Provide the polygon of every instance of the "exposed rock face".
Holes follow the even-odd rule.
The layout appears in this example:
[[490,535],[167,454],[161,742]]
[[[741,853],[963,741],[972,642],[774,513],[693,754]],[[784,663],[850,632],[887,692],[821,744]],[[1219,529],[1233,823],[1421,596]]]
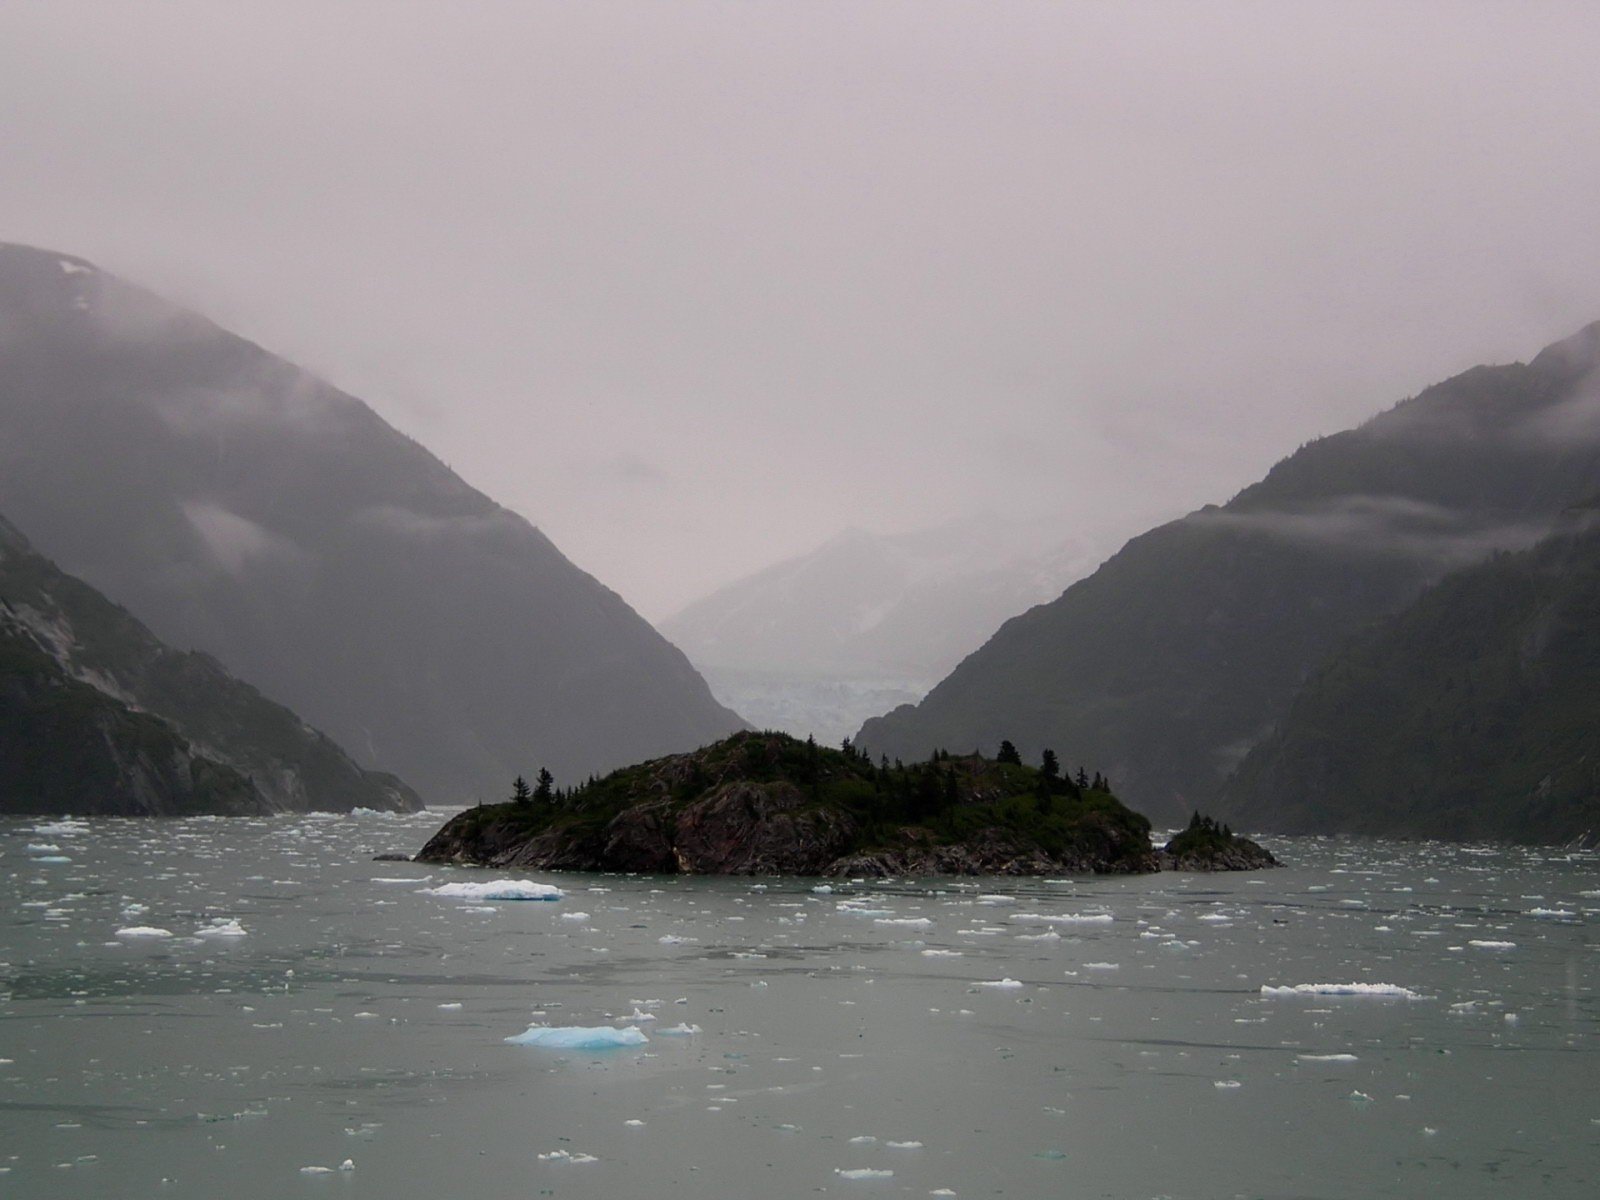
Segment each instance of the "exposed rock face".
[[1073,795],[1060,780],[1042,794],[1039,772],[971,757],[892,768],[874,767],[859,756],[810,746],[779,734],[741,734],[703,750],[625,769],[551,806],[508,804],[466,810],[447,823],[422,849],[417,861],[509,868],[703,874],[841,876],[1131,873],[1160,870],[1164,862],[1149,844],[1148,823],[1101,790]]
[[1243,871],[1263,869],[1281,865],[1271,853],[1252,840],[1236,836],[1229,844],[1194,848],[1175,854],[1171,852],[1171,844],[1157,853],[1161,869],[1183,872]]
[[0,706],[7,744],[0,757],[0,811],[124,814],[247,813],[364,808],[412,812],[422,806],[416,794],[393,775],[362,769],[330,739],[228,672],[208,655],[179,652],[164,644],[131,615],[36,552],[20,532],[0,517],[0,632],[7,703]]

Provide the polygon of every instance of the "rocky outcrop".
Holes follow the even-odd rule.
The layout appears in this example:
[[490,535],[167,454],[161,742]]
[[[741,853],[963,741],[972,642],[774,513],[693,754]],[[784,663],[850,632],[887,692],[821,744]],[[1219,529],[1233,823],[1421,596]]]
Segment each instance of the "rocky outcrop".
[[1268,851],[1250,839],[1235,837],[1231,844],[1197,848],[1174,855],[1168,847],[1156,852],[1162,870],[1185,872],[1246,871],[1280,866],[1280,862]]
[[1167,865],[1150,844],[1148,823],[1105,792],[1046,779],[1029,767],[1000,764],[973,756],[888,768],[847,752],[824,750],[775,733],[747,733],[698,751],[631,767],[547,805],[511,803],[465,810],[446,824],[417,855],[418,861],[519,869],[746,875],[767,874],[816,876],[1021,875],[1149,872]]

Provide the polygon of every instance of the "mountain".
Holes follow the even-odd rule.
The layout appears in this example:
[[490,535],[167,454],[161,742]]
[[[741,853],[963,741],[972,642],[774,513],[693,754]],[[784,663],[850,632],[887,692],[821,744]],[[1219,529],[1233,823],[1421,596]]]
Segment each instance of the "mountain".
[[1337,832],[1556,843],[1600,834],[1600,519],[1593,505],[1573,514],[1572,526],[1527,551],[1503,555],[1446,577],[1406,609],[1354,640],[1322,666],[1296,697],[1280,728],[1248,754],[1218,800],[1231,822],[1289,832]]
[[0,506],[61,566],[125,605],[169,645],[202,649],[330,734],[368,765],[382,763],[441,801],[501,793],[511,778],[543,763],[565,780],[652,754],[703,744],[738,727],[685,658],[614,594],[569,562],[537,529],[472,489],[426,450],[388,426],[366,405],[277,356],[74,258],[20,246],[0,246]]
[[37,553],[14,527],[0,518],[0,811],[140,815],[373,809],[410,811],[422,807],[415,794],[393,777],[360,769],[339,747],[204,655],[172,651],[123,610]]
[[913,533],[882,535],[852,528],[808,553],[781,562],[721,588],[662,623],[661,628],[705,674],[717,695],[757,724],[835,744],[868,717],[901,700],[917,700],[1006,617],[1055,594],[1098,561],[1087,540],[1043,540],[1036,529],[984,515]]
[[1531,363],[1478,367],[1428,389],[1360,426],[1307,444],[1222,507],[1210,506],[1135,538],[1091,576],[1069,587],[1059,598],[1012,619],[922,700],[865,723],[857,738],[869,750],[914,759],[936,747],[989,748],[1008,737],[1031,756],[1046,747],[1107,772],[1128,801],[1159,820],[1175,820],[1210,804],[1225,777],[1286,713],[1293,695],[1319,663],[1358,629],[1411,603],[1426,585],[1497,550],[1525,548],[1549,532],[1563,509],[1600,488],[1600,400],[1589,379],[1600,358],[1600,324],[1542,351]]

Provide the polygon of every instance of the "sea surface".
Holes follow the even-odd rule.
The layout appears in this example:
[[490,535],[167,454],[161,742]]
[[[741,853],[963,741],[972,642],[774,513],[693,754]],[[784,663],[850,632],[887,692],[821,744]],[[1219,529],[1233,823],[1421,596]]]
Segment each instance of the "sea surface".
[[[427,889],[503,874],[370,860],[376,852],[417,850],[443,815],[0,823],[0,1197],[409,1198],[658,1200],[813,1197],[1592,1197],[1600,1193],[1600,862],[1595,855],[1535,849],[1301,839],[1268,842],[1289,867],[1253,874],[1102,878],[864,881],[533,875],[565,892],[556,902],[462,899]],[[638,1028],[641,1044],[589,1051],[507,1043],[532,1026]]]

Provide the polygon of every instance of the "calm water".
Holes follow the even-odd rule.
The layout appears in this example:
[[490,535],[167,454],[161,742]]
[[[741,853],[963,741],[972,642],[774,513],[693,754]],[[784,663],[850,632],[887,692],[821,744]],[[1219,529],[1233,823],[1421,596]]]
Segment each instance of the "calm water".
[[[1600,1188],[1600,864],[1595,857],[1523,850],[1292,840],[1271,843],[1293,867],[1256,875],[838,885],[820,894],[812,881],[540,876],[568,890],[559,903],[471,903],[420,890],[483,873],[367,861],[373,852],[415,849],[442,819],[422,817],[94,823],[79,828],[0,822],[0,1195],[12,1197],[710,1198],[903,1195],[1042,1197],[1593,1197]],[[530,1025],[637,1024],[651,1039],[637,1048],[572,1053],[504,1043]],[[1266,987],[1355,982],[1393,985],[1417,996],[1263,994]],[[233,920],[245,936],[192,936]],[[117,936],[138,926],[169,930],[171,938]]]

